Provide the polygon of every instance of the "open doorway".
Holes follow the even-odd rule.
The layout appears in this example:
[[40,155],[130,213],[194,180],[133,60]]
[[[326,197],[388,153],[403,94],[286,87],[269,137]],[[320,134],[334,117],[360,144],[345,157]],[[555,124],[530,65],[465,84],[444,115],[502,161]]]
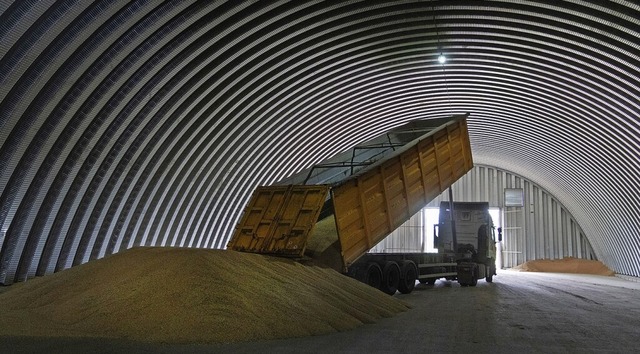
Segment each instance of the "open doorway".
[[496,246],[496,269],[502,269],[502,244],[497,240],[498,234],[498,230],[497,232],[498,227],[502,227],[501,208],[489,208],[489,215],[490,213],[495,228]]
[[423,220],[425,240],[423,247],[423,252],[432,253],[437,253],[438,251],[434,245],[434,225],[439,224],[439,208],[423,208]]

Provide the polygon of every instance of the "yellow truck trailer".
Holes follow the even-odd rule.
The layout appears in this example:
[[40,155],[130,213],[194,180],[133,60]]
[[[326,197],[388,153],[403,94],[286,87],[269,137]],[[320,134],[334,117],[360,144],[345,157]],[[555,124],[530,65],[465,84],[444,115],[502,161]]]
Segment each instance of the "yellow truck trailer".
[[[436,120],[414,121],[392,130],[352,149],[270,186],[261,186],[255,190],[227,246],[231,250],[300,258],[306,257],[351,276],[391,294],[398,290],[404,293],[412,292],[415,281],[429,282],[440,277],[458,279],[464,256],[458,253],[456,245],[437,254],[411,253],[368,254],[368,251],[472,168],[473,164],[466,119],[468,115]],[[468,279],[495,272],[495,264],[493,269],[481,265],[482,272],[471,266],[472,275],[461,278]],[[463,285],[475,285],[474,281],[465,280]],[[443,230],[452,230],[455,239],[455,226],[448,229],[443,226]]]

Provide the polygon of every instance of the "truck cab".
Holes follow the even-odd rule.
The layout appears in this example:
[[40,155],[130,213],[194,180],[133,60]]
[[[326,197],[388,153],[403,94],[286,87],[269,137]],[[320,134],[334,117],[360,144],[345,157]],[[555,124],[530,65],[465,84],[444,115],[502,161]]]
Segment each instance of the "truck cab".
[[457,278],[459,283],[464,286],[475,286],[478,279],[485,278],[487,282],[492,282],[493,277],[496,273],[496,245],[495,228],[489,212],[489,202],[441,202],[440,207],[439,223],[435,227],[434,234],[436,247],[444,254],[452,254],[457,263]]

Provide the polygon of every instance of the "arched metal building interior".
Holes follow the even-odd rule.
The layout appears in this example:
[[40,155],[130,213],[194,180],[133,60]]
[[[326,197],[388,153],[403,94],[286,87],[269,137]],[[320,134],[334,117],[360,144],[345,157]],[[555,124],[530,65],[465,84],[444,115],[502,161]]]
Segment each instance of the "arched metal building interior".
[[[472,188],[460,189],[460,197],[492,198],[494,206],[502,206],[502,188],[524,188],[532,198],[541,197],[551,210],[545,217],[528,217],[539,229],[522,239],[533,247],[529,257],[573,255],[568,245],[583,237],[584,249],[618,273],[640,277],[640,4],[635,1],[523,1],[144,1],[0,0],[0,282],[5,285],[72,267],[137,245],[224,248],[253,188],[277,181],[408,121],[471,113],[468,122],[476,170]],[[560,240],[555,231],[563,228],[573,235],[547,252],[533,237]]]

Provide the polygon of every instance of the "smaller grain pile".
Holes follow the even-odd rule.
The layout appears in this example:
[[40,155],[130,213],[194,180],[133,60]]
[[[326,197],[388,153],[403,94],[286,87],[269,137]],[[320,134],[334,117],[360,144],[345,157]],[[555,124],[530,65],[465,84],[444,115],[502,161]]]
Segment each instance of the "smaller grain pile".
[[612,276],[616,274],[600,261],[581,259],[570,257],[564,257],[566,258],[556,260],[546,259],[534,260],[526,262],[513,268],[513,269],[521,271],[538,272],[573,273]]
[[407,310],[405,304],[377,290],[329,269],[307,266],[285,259],[230,251],[175,248],[135,248],[54,274],[14,285],[0,296],[1,321],[0,336],[7,335],[62,337],[100,337],[123,338],[143,341],[177,343],[191,342],[210,343],[245,341],[315,335],[347,330]]

